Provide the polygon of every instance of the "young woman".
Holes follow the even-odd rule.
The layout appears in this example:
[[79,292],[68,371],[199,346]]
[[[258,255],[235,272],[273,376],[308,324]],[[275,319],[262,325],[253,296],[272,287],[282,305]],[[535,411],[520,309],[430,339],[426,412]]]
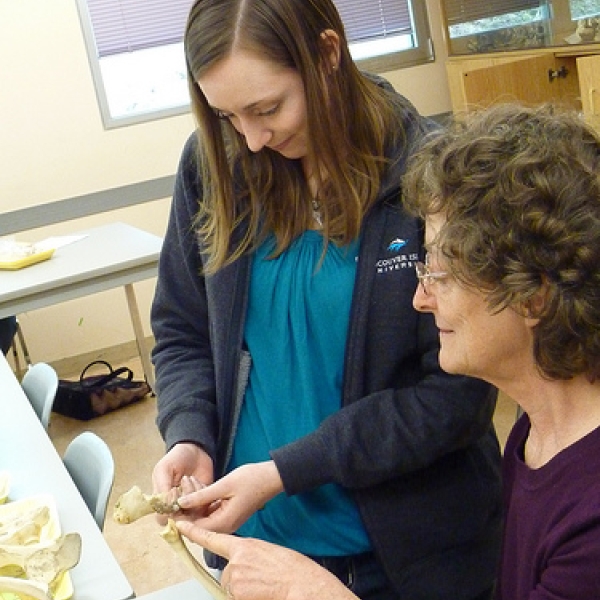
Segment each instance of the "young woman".
[[158,491],[180,486],[188,495],[180,499],[184,517],[212,530],[260,538],[297,550],[333,572],[360,597],[468,600],[490,596],[499,548],[500,511],[499,450],[491,422],[496,391],[482,382],[443,373],[438,365],[438,335],[432,318],[413,311],[414,264],[422,253],[423,223],[402,211],[400,182],[408,155],[432,125],[386,83],[361,73],[352,61],[338,13],[330,0],[198,0],[192,7],[184,39],[192,104],[199,127],[186,146],[181,160],[152,313],[159,406],[158,424],[169,451],[155,467],[154,482]]

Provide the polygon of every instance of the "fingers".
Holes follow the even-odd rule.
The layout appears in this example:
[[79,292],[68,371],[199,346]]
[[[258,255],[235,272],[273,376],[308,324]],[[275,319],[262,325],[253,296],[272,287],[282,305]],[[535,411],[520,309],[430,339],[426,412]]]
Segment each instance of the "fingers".
[[182,477],[178,487],[178,497],[184,496],[207,487],[204,483],[200,482],[196,477],[187,475]]
[[152,482],[154,491],[158,493],[167,491],[173,487],[173,474],[171,469],[165,467],[165,462],[159,462],[155,467],[152,474]]
[[181,489],[182,493],[178,501],[179,504],[182,509],[187,509],[200,508],[209,506],[215,502],[221,500],[223,494],[219,492],[220,487],[217,483],[210,486],[206,486],[193,478],[183,478],[187,481],[182,481]]
[[169,452],[158,461],[154,468],[152,475],[153,486],[156,492],[163,492],[180,485],[184,477],[189,476],[196,482],[208,483],[213,481],[213,467],[212,460],[208,454],[197,445],[190,443],[178,443]]
[[189,539],[206,549],[228,560],[229,560],[237,540],[235,536],[215,532],[206,530],[191,522],[183,521],[178,521],[176,525],[180,532]]

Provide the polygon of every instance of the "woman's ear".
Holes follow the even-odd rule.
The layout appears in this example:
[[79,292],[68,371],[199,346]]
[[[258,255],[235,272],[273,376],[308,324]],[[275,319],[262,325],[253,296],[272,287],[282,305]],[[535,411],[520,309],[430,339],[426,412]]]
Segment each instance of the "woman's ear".
[[522,305],[522,314],[524,315],[527,325],[534,328],[539,323],[540,319],[545,312],[548,300],[549,290],[548,282],[544,282],[537,292]]
[[339,65],[341,56],[340,49],[340,39],[338,34],[332,29],[327,29],[320,34],[323,52],[326,62],[327,69],[329,73],[336,71]]

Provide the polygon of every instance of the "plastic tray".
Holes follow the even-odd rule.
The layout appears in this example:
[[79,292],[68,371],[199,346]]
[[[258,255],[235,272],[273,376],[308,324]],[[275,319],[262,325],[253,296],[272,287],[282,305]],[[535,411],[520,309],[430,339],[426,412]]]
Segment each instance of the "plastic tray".
[[13,258],[11,259],[4,256],[0,255],[0,269],[7,270],[16,270],[44,261],[50,259],[56,249],[50,249],[38,252],[23,257]]

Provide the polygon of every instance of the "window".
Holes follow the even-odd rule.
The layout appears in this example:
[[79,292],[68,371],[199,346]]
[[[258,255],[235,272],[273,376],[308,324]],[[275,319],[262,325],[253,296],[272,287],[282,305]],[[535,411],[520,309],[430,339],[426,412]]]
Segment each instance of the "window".
[[442,0],[448,34],[449,54],[460,54],[531,48],[579,43],[583,41],[574,35],[579,22],[584,19],[596,21],[593,17],[600,14],[600,3],[596,0]]
[[[78,0],[79,12],[104,125],[108,128],[181,113],[189,111],[189,100],[182,40],[186,19],[193,0]],[[432,60],[433,55],[424,0],[378,0],[374,3],[361,0],[335,0],[346,28],[354,59],[361,63],[361,68],[377,71],[396,69]]]
[[577,20],[587,18],[598,17],[600,14],[600,3],[596,0],[570,0],[570,7],[572,19]]

